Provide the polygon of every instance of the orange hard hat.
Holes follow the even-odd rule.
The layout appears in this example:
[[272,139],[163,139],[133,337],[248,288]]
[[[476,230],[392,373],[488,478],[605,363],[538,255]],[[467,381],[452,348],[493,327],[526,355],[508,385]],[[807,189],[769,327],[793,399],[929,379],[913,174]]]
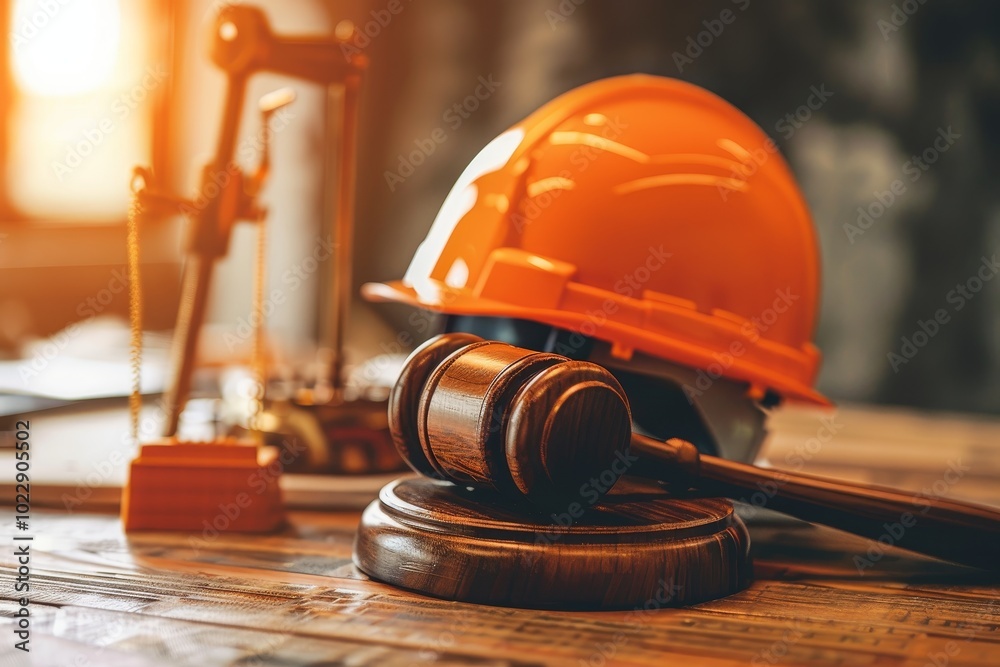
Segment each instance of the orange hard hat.
[[714,368],[723,377],[748,383],[759,397],[768,391],[792,399],[827,405],[827,400],[812,388],[821,356],[811,341],[818,303],[819,263],[816,237],[808,209],[788,167],[772,140],[743,113],[711,92],[675,79],[631,74],[587,84],[556,98],[488,144],[467,167],[446,199],[401,282],[365,285],[363,294],[371,300],[402,302],[449,314],[514,318],[539,322],[610,342],[613,356],[628,360],[635,351],[698,369]]

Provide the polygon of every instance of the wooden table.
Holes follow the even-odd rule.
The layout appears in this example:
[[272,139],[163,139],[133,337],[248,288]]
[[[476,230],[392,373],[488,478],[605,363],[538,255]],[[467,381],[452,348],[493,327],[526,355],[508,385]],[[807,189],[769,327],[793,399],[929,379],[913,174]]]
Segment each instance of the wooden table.
[[[0,558],[0,603],[5,619],[0,664],[112,667],[120,665],[515,665],[881,665],[1000,665],[1000,578],[891,550],[838,532],[758,514],[749,517],[755,563],[755,583],[738,595],[689,608],[595,613],[531,611],[470,605],[425,598],[367,580],[350,561],[357,511],[293,511],[289,529],[270,536],[146,534],[124,536],[114,514],[34,510],[32,520],[30,664],[13,646],[16,564],[12,546]],[[993,504],[1000,504],[1000,422],[845,408],[824,426],[818,413],[787,411],[775,416],[775,432],[764,452],[775,468],[803,462],[801,471],[881,483]]]

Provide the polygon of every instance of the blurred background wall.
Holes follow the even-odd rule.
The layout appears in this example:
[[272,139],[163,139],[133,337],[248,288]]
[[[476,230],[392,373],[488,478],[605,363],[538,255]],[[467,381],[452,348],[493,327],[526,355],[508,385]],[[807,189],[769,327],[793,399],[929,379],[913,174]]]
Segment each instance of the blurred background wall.
[[[729,0],[695,3],[634,0],[439,2],[413,3],[367,48],[373,59],[371,101],[377,117],[391,120],[367,124],[368,150],[363,197],[360,280],[396,278],[425,232],[450,184],[484,143],[551,97],[596,78],[638,71],[680,78],[708,88],[742,109],[778,142],[801,183],[819,231],[823,264],[823,294],[816,341],[826,356],[818,386],[835,399],[911,405],[937,409],[1000,412],[1000,280],[985,282],[978,293],[955,292],[1000,252],[1000,189],[996,185],[1000,135],[1000,4],[965,1],[806,3],[789,0]],[[415,173],[391,192],[381,174],[399,170],[399,156],[440,125],[448,137]],[[479,77],[491,75],[502,85],[456,128],[442,114],[475,90]],[[940,309],[947,309],[951,318],[910,361],[892,364],[889,359]],[[906,189],[880,212],[879,200],[898,179]],[[934,158],[934,140],[951,131],[951,146]],[[706,33],[727,10],[733,18],[718,35]],[[392,116],[383,109],[406,110]]]
[[[261,0],[277,33],[328,33],[340,19],[353,19],[363,30],[358,46],[371,60],[362,115],[355,283],[400,277],[454,180],[484,144],[546,101],[589,80],[633,71],[677,77],[708,88],[742,109],[773,137],[788,158],[811,207],[820,236],[824,283],[817,342],[826,357],[818,386],[835,400],[880,402],[938,409],[1000,413],[1000,280],[983,282],[977,291],[957,292],[1000,252],[1000,190],[995,185],[1000,127],[1000,4],[968,1],[913,0],[806,3],[789,0],[720,0],[698,3],[633,0]],[[72,111],[40,128],[28,128],[32,95],[19,87],[16,70],[17,2],[3,2],[11,48],[0,59],[3,189],[0,205],[0,346],[8,358],[23,353],[26,342],[51,334],[82,317],[80,304],[104,288],[124,262],[124,220],[129,172],[135,162],[153,163],[176,192],[191,193],[218,131],[222,78],[205,57],[205,29],[223,1],[106,0],[123,12],[120,34],[141,40],[118,57],[146,65],[121,71],[112,93],[135,91],[153,66],[166,73],[116,126],[121,147],[102,146],[108,161],[86,161],[67,179],[53,179],[52,162],[113,108],[114,95],[85,105],[79,92],[46,97]],[[329,113],[320,90],[276,77],[255,77],[240,137],[260,133],[254,98],[282,85],[294,85],[299,95],[286,124],[273,133],[274,175],[265,195],[271,210],[268,282],[288,297],[272,321],[276,339],[288,355],[308,355],[319,325],[316,315],[326,279],[324,271],[306,274],[293,291],[287,278],[320,243],[324,119]],[[182,221],[166,220],[144,232],[149,327],[167,329],[176,307]],[[234,331],[249,313],[254,230],[240,227],[216,282],[211,316],[219,333]],[[410,313],[399,306],[373,306],[356,301],[348,334],[356,358],[394,350]],[[950,318],[906,363],[890,361],[941,308]],[[401,160],[432,136],[445,137],[401,178]],[[17,180],[32,168],[17,143],[29,131],[51,140],[28,143],[41,177]],[[126,315],[127,299],[117,292],[101,314]],[[88,188],[109,187],[102,205],[87,210]],[[468,103],[483,79],[494,82],[494,92]],[[249,151],[244,166],[252,167],[260,152]]]

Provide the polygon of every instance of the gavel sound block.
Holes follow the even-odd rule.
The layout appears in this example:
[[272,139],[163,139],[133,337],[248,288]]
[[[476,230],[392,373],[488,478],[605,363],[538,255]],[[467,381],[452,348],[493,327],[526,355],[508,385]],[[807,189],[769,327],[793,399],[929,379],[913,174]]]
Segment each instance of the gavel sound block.
[[564,510],[547,514],[517,506],[486,490],[421,478],[397,480],[381,490],[379,498],[364,511],[354,550],[355,565],[377,580],[440,598],[485,604],[531,608],[596,610],[689,605],[729,595],[746,587],[751,573],[748,532],[727,499],[676,500],[667,498],[659,489],[620,484],[588,512]]
[[[479,603],[535,608],[606,609],[693,604],[735,593],[747,585],[750,572],[748,533],[727,499],[676,500],[668,498],[658,487],[614,484],[633,463],[628,454],[629,412],[617,386],[607,386],[597,366],[572,362],[568,369],[562,356],[532,352],[462,334],[448,334],[429,341],[409,358],[390,397],[389,418],[393,439],[405,461],[424,477],[397,481],[385,487],[363,515],[354,550],[355,565],[375,579],[437,597]],[[535,449],[514,450],[509,464],[504,453],[506,440],[520,439]],[[518,394],[531,400],[513,401]]]
[[603,608],[638,606],[653,599],[653,591],[666,582],[675,588],[670,602],[684,604],[729,594],[746,584],[749,568],[747,532],[727,500],[670,500],[662,494],[635,494],[619,487],[601,502],[594,504],[625,472],[651,477],[676,490],[740,498],[768,489],[768,507],[875,539],[882,537],[890,524],[904,526],[896,545],[974,567],[1000,569],[1000,511],[942,499],[919,499],[902,492],[765,469],[702,455],[689,443],[672,439],[664,444],[631,432],[628,402],[617,380],[600,366],[453,333],[429,341],[408,359],[390,398],[390,431],[402,457],[423,476],[453,483],[418,480],[390,484],[364,513],[355,546],[355,564],[374,578],[433,595],[461,600],[532,607]]

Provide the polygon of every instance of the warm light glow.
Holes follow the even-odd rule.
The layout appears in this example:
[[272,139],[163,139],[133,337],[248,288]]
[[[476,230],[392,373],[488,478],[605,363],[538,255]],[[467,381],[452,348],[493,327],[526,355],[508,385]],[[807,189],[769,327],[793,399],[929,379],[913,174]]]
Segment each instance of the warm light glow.
[[224,41],[231,42],[235,40],[238,36],[238,28],[234,23],[227,21],[220,26],[219,31],[219,35]]
[[118,58],[121,24],[119,0],[74,0],[70,1],[16,0],[14,6],[12,44],[14,71],[17,83],[23,91],[40,95],[63,96],[89,92],[111,82]]
[[153,108],[169,75],[163,63],[152,58],[156,48],[150,8],[154,0],[19,0],[6,4],[0,1],[0,11],[14,11],[8,46],[17,83],[14,96],[6,101],[10,163],[18,167],[7,171],[7,186],[11,205],[22,215],[39,221],[121,220],[127,210],[132,166],[150,162]]

